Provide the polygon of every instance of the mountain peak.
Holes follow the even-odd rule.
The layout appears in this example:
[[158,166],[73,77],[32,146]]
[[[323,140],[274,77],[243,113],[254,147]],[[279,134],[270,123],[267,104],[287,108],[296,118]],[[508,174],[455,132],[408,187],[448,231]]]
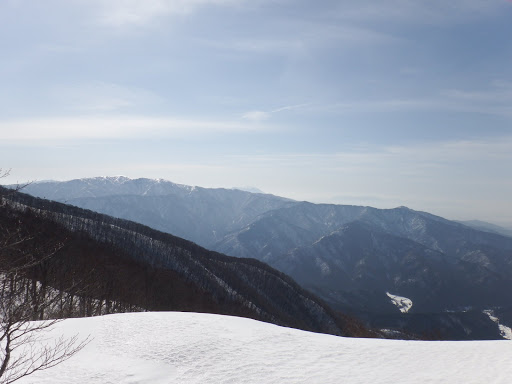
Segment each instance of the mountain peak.
[[265,194],[262,190],[256,187],[250,186],[244,186],[242,187],[235,187],[231,188],[234,190],[238,190],[246,192],[254,193]]
[[129,181],[133,180],[123,175],[117,175],[115,176],[102,176],[90,178],[80,179],[76,179],[78,180],[91,181],[95,180],[97,181],[101,181],[101,180],[110,182],[115,183],[119,183],[121,184],[128,181]]

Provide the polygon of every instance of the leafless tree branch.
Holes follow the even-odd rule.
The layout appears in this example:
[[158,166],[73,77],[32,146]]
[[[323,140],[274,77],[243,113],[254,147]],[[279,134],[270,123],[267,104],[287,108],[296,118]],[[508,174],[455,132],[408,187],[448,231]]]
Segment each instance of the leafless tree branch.
[[[62,298],[61,294],[52,292],[45,286],[26,273],[41,265],[53,256],[63,245],[59,243],[33,244],[25,249],[24,245],[34,242],[34,237],[24,234],[20,224],[14,231],[0,226],[0,384],[10,384],[37,371],[51,368],[65,361],[77,353],[89,342],[89,338],[81,340],[76,336],[69,338],[62,337],[50,343],[43,337],[60,319],[33,321],[45,317],[45,313],[51,311]],[[6,177],[10,172],[0,170],[0,178]],[[12,191],[20,190],[20,185]],[[0,198],[4,196],[0,190]]]

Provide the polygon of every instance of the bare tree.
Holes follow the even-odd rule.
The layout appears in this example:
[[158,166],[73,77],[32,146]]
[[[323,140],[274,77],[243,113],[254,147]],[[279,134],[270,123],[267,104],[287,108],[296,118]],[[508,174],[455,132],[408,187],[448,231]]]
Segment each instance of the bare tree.
[[[50,343],[44,336],[60,319],[48,319],[48,315],[52,310],[60,297],[56,292],[50,293],[46,286],[30,276],[30,271],[43,263],[54,255],[57,250],[61,248],[62,244],[34,244],[34,238],[22,231],[22,223],[18,223],[14,230],[10,227],[0,227],[0,384],[12,383],[37,371],[51,368],[70,358],[83,348],[89,342],[88,338],[80,341],[77,336],[67,338],[61,337]],[[4,195],[12,192],[0,191],[0,210],[4,204]],[[6,177],[10,172],[0,170],[0,178]]]
[[77,335],[70,338],[61,337],[53,342],[46,340],[45,334],[59,319],[36,321],[31,321],[32,310],[28,304],[18,302],[18,297],[7,289],[7,294],[3,294],[0,298],[6,305],[2,304],[0,309],[2,317],[0,321],[0,384],[7,384],[38,371],[54,367],[73,356],[87,344],[88,339],[79,341]]

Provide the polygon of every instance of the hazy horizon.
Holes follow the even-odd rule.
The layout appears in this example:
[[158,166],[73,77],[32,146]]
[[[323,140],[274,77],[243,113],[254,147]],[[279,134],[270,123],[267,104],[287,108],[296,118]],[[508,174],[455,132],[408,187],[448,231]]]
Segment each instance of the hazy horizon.
[[166,179],[176,183],[209,187],[253,186],[276,195],[319,203],[366,205],[381,208],[404,206],[456,220],[481,220],[512,228],[512,41],[512,2],[505,0],[406,1],[332,0],[315,3],[299,0],[87,0],[33,2],[28,0],[7,0],[0,3],[1,56],[0,69],[0,168],[13,170],[0,184],[52,179],[63,180],[86,177],[117,175]]

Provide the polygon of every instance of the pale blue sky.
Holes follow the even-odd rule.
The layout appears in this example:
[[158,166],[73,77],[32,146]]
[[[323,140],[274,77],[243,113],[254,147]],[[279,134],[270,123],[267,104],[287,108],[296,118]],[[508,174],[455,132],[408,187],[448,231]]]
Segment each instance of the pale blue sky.
[[1,0],[0,11],[0,168],[12,168],[12,176],[4,182],[114,175],[163,178],[180,183],[210,187],[255,186],[267,192],[309,201],[368,205],[385,208],[403,205],[456,219],[478,219],[512,225],[512,3],[505,0],[389,0],[329,1],[271,0]]

